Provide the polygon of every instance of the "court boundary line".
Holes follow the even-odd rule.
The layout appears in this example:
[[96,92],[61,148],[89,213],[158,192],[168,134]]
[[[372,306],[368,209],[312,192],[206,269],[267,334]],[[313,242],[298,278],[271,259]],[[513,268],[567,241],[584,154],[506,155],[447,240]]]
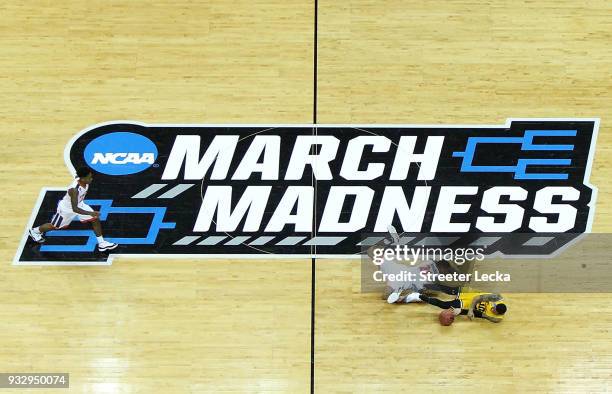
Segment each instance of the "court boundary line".
[[[316,245],[311,245],[311,313],[310,354],[310,393],[314,394],[315,388],[315,325],[316,291]],[[315,142],[318,134],[317,129],[317,81],[318,77],[317,73],[318,65],[318,0],[314,0],[314,38],[313,61],[313,131]],[[317,233],[317,197],[318,199],[317,186],[318,181],[314,175],[314,170],[311,174],[312,185],[314,189],[313,208],[312,222],[313,224],[312,233],[315,237]],[[316,143],[313,147],[316,155],[317,151]]]

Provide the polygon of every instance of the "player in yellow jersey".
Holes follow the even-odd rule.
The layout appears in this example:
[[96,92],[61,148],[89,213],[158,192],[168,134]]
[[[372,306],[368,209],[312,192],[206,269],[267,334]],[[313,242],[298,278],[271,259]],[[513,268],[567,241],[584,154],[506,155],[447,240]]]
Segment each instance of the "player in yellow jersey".
[[496,323],[502,321],[507,310],[507,307],[501,295],[492,293],[481,292],[467,287],[451,287],[438,284],[426,286],[432,290],[438,290],[450,295],[456,295],[455,300],[445,301],[419,293],[413,293],[407,296],[409,300],[416,298],[428,303],[444,309],[453,308],[455,315],[467,315],[471,321],[474,317],[483,318]]

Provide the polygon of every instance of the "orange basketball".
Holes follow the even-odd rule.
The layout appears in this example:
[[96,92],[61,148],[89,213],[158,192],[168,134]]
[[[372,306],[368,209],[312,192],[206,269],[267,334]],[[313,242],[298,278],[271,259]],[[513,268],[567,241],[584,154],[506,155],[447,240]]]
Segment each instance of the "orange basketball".
[[439,315],[439,321],[441,325],[445,326],[449,326],[453,323],[455,316],[452,309],[448,309],[441,311]]

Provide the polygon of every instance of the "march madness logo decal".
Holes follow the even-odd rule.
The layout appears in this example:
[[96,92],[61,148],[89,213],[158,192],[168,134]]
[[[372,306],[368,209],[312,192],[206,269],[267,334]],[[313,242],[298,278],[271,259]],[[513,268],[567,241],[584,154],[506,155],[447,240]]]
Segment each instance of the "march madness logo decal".
[[[26,230],[15,259],[16,264],[102,263],[111,261],[114,256],[131,255],[142,257],[209,257],[235,255],[258,257],[292,256],[296,257],[357,256],[364,244],[382,239],[391,223],[413,243],[421,239],[488,240],[489,252],[511,255],[551,255],[580,235],[591,230],[597,189],[589,183],[598,123],[598,119],[511,119],[503,126],[263,125],[148,125],[135,122],[112,122],[91,127],[78,134],[66,147],[65,160],[72,177],[67,177],[65,187],[43,188],[27,228],[33,228],[54,219],[56,224],[62,221],[58,201],[68,198],[66,192],[78,167],[87,167],[93,177],[83,203],[98,213],[106,242],[120,245],[107,253],[98,251],[99,240],[84,216],[71,215],[63,228],[44,232],[44,243],[33,242]],[[508,234],[516,235],[512,244],[503,241]],[[530,241],[535,237],[554,242]]]

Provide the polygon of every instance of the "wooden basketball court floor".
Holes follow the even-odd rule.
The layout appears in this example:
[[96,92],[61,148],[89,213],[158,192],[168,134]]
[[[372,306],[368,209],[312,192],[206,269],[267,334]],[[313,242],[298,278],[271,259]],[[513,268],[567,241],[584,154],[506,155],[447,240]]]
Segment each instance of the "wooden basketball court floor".
[[[345,260],[316,260],[314,343],[311,353],[311,260],[118,260],[110,267],[17,267],[10,264],[41,186],[66,185],[70,178],[63,161],[64,144],[80,129],[102,121],[125,119],[165,123],[309,123],[313,122],[315,5],[312,1],[278,0],[176,2],[65,1],[7,1],[0,3],[0,113],[2,202],[0,244],[0,372],[70,372],[71,392],[96,393],[137,392],[347,392],[606,392],[612,387],[612,362],[610,294],[507,294],[511,311],[503,324],[461,321],[446,329],[435,323],[436,310],[422,305],[395,307],[382,302],[377,294],[360,294],[358,262]],[[601,125],[591,182],[600,188],[594,232],[612,231],[612,137],[609,119],[612,115],[612,4],[608,1],[432,1],[320,0],[318,6],[316,120],[320,123],[504,124],[506,117],[601,117]]]

